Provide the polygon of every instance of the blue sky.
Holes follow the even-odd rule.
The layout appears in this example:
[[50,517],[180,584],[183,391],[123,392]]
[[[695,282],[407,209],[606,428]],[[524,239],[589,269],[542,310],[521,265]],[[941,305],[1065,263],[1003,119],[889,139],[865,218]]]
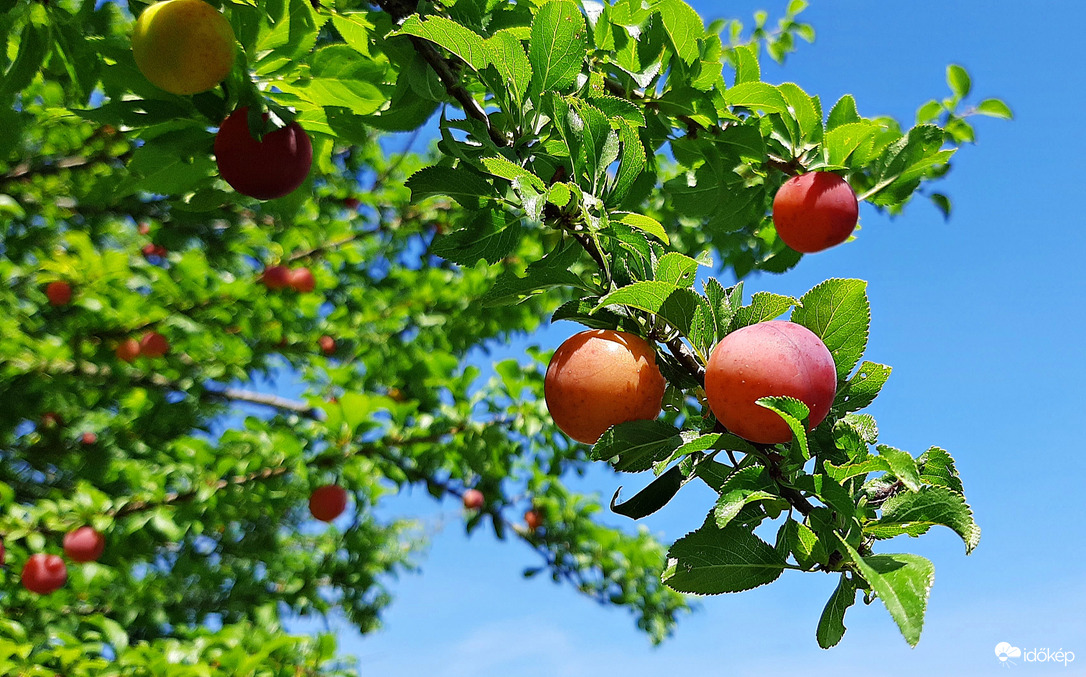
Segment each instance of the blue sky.
[[[919,539],[898,538],[882,548],[915,552],[934,560],[937,574],[919,647],[908,649],[881,603],[849,609],[846,637],[835,650],[821,651],[813,638],[818,616],[835,583],[831,578],[788,571],[778,582],[749,592],[700,599],[698,612],[683,619],[673,639],[654,650],[624,611],[599,607],[545,578],[523,580],[520,570],[538,561],[521,543],[498,543],[484,530],[465,538],[458,504],[436,504],[423,492],[395,500],[392,510],[420,516],[433,538],[421,572],[394,582],[395,601],[380,632],[362,639],[337,622],[341,653],[357,656],[363,674],[444,677],[463,675],[573,676],[683,674],[774,675],[791,671],[820,676],[862,670],[881,675],[1002,675],[992,648],[999,642],[1082,654],[1069,666],[1020,662],[1010,669],[1031,673],[1086,674],[1086,586],[1079,486],[1086,470],[1078,424],[1086,419],[1084,224],[1080,162],[1086,153],[1081,121],[1086,73],[1070,32],[1086,20],[1086,3],[1066,1],[1013,6],[982,2],[817,1],[802,15],[819,33],[815,45],[802,44],[784,67],[763,63],[763,78],[770,82],[795,81],[829,106],[843,93],[854,93],[862,115],[890,114],[910,123],[919,104],[946,95],[945,65],[965,65],[974,79],[974,100],[997,95],[1013,106],[1015,122],[977,119],[978,144],[962,149],[941,189],[954,199],[954,215],[948,224],[928,202],[919,200],[893,221],[863,206],[857,241],[807,258],[790,274],[750,278],[746,288],[797,295],[829,276],[868,279],[874,319],[866,358],[894,366],[889,383],[870,411],[879,421],[882,441],[917,454],[935,444],[954,454],[984,538],[969,558],[959,538],[944,528]],[[645,524],[664,541],[671,542],[700,523],[712,497],[692,485]],[[782,13],[785,0],[727,2],[728,15],[748,19],[756,8]],[[609,496],[620,478],[597,471],[575,487]],[[562,322],[531,340],[551,349],[578,329]],[[693,1],[705,18],[720,17],[722,2]],[[298,631],[324,627],[300,621]]]

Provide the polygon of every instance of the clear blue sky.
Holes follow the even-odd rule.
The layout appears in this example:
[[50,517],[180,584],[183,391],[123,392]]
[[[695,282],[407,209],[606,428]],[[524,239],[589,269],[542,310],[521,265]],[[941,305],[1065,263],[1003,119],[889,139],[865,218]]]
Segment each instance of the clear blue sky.
[[[1086,108],[1086,75],[1076,33],[1086,20],[1086,3],[1076,0],[1022,4],[981,2],[880,2],[816,0],[803,16],[819,33],[815,45],[802,45],[783,68],[763,63],[763,78],[770,82],[795,81],[830,106],[842,93],[854,93],[864,115],[891,114],[910,123],[918,104],[947,94],[943,71],[949,62],[964,64],[973,77],[975,97],[1003,97],[1017,114],[1014,122],[977,119],[978,144],[962,149],[942,187],[956,207],[949,223],[926,201],[918,201],[894,221],[862,206],[858,241],[805,259],[788,275],[753,277],[746,288],[797,295],[828,276],[868,279],[874,316],[867,358],[894,366],[890,382],[870,411],[879,419],[882,441],[918,453],[934,443],[949,449],[956,459],[984,538],[969,558],[958,536],[943,528],[917,540],[901,538],[882,547],[916,552],[934,560],[937,573],[923,635],[917,649],[908,649],[881,603],[849,609],[845,640],[834,650],[820,651],[813,636],[818,616],[835,583],[829,577],[788,572],[777,582],[750,592],[700,599],[698,612],[683,619],[673,640],[654,650],[625,611],[602,608],[543,578],[525,581],[519,571],[538,560],[522,543],[498,543],[484,530],[465,538],[458,504],[436,504],[423,491],[394,501],[393,511],[422,517],[433,539],[421,573],[394,582],[395,601],[380,632],[363,639],[337,623],[342,653],[357,656],[364,675],[447,677],[462,675],[573,676],[838,674],[860,670],[881,675],[1002,675],[992,648],[1004,640],[1018,647],[1076,651],[1080,658],[1068,667],[1023,663],[1010,669],[1030,673],[1086,674],[1086,590],[1081,499],[1086,464],[1079,425],[1086,421],[1085,321],[1086,249],[1081,161],[1086,155],[1081,119]],[[668,543],[700,523],[711,497],[689,486],[668,507],[645,522]],[[747,19],[758,7],[779,15],[786,0],[727,2],[729,15]],[[561,323],[531,340],[551,349],[576,330],[576,325]],[[619,479],[599,471],[576,487],[609,495]],[[723,3],[706,0],[691,2],[706,18],[719,17]],[[324,627],[299,622],[298,631]]]

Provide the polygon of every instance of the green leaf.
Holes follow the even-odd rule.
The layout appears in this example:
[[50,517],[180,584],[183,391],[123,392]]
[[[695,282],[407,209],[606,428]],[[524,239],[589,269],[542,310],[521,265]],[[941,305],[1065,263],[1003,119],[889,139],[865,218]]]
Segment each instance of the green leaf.
[[193,158],[186,157],[175,148],[161,146],[153,143],[147,143],[136,150],[129,164],[129,171],[138,178],[133,188],[137,190],[168,195],[177,195],[192,191],[205,182],[208,177],[215,174],[215,163],[210,157],[201,155]]
[[876,123],[866,121],[842,124],[829,130],[826,134],[823,143],[826,161],[830,165],[846,165],[853,152],[871,139],[882,127]]
[[507,180],[511,182],[520,182],[529,184],[539,191],[547,190],[544,182],[538,177],[520,165],[516,164],[501,156],[482,158],[482,164],[490,174]]
[[810,458],[807,436],[807,425],[809,417],[809,409],[806,404],[796,398],[784,396],[773,396],[756,399],[757,404],[776,413],[787,423],[793,434],[793,443],[805,460]]
[[693,259],[677,252],[667,252],[658,261],[654,274],[655,280],[681,287],[691,287],[694,283],[699,263]]
[[854,375],[846,382],[840,385],[833,404],[833,410],[839,414],[860,410],[871,404],[883,387],[892,371],[891,367],[864,360]]
[[931,526],[942,525],[954,530],[964,540],[967,555],[971,553],[979,543],[981,531],[974,521],[972,512],[962,495],[944,487],[921,487],[918,491],[896,494],[885,501],[881,507],[882,514],[879,519],[864,526],[864,531],[880,539],[890,538],[903,534],[918,536],[928,531]]
[[622,320],[621,316],[606,310],[594,310],[596,303],[594,299],[580,299],[567,302],[561,306],[552,314],[551,323],[561,320],[570,320],[592,328],[603,329],[613,329],[619,326]]
[[946,75],[947,83],[954,93],[956,98],[961,99],[965,97],[970,93],[971,87],[971,80],[967,71],[962,67],[956,64],[952,64],[947,67]]
[[713,433],[691,437],[689,432],[684,432],[683,438],[686,442],[674,450],[669,457],[656,463],[653,469],[656,474],[662,472],[668,465],[689,455],[699,452],[705,451],[715,446],[722,436],[720,433]]
[[725,91],[725,102],[730,106],[740,106],[751,109],[759,109],[767,113],[781,113],[787,111],[788,105],[778,89],[774,86],[763,82],[742,82]]
[[698,39],[702,37],[705,31],[701,18],[695,10],[681,0],[663,0],[658,6],[658,10],[663,21],[664,29],[677,55],[688,64],[694,63],[699,57]]
[[619,142],[617,133],[613,131],[607,117],[598,109],[579,99],[571,98],[568,102],[576,112],[582,126],[579,132],[581,136],[580,151],[581,166],[586,174],[594,194],[598,194],[599,179],[603,177],[609,165],[619,157]]
[[469,29],[453,21],[437,15],[432,15],[423,20],[416,14],[408,17],[393,35],[411,35],[425,39],[442,47],[456,55],[476,71],[483,71],[490,63],[490,52],[481,36]]
[[317,50],[311,58],[310,77],[293,82],[277,82],[277,86],[284,91],[299,96],[317,107],[336,106],[350,109],[355,115],[367,115],[378,111],[387,101],[387,95],[380,86],[383,82],[385,68],[346,45],[333,45]]
[[627,212],[615,212],[610,215],[611,220],[627,225],[647,233],[656,237],[665,244],[671,244],[666,232],[661,224],[653,218],[639,214]]
[[738,524],[730,524],[722,530],[710,522],[675,542],[668,552],[668,563],[662,577],[664,584],[676,591],[697,594],[717,594],[747,590],[772,582],[779,577],[785,566],[785,561],[775,549]]
[[831,279],[817,285],[801,297],[800,304],[792,311],[791,320],[808,328],[824,342],[832,355],[836,365],[838,380],[845,379],[862,356],[867,344],[870,321],[870,307],[866,292],[866,281],[853,279]]
[[917,491],[920,487],[920,479],[916,461],[908,452],[884,445],[878,445],[876,448],[880,456],[888,462],[893,473],[910,491]]
[[776,492],[776,486],[765,467],[761,466],[752,466],[740,470],[732,474],[725,480],[714,508],[713,515],[716,525],[723,530],[746,504],[764,500],[781,499]]
[[614,512],[635,519],[639,519],[655,512],[662,508],[674,497],[685,482],[684,473],[676,466],[654,480],[631,499],[620,503],[618,499],[622,486],[617,489],[610,503],[610,509]]
[[16,93],[26,88],[33,80],[48,53],[51,42],[51,30],[49,25],[41,25],[31,22],[27,22],[16,44],[19,51],[11,65],[0,79],[0,94],[5,100],[9,99]]
[[831,110],[827,122],[827,130],[832,130],[842,125],[860,122],[862,119],[858,113],[856,103],[854,98],[851,94],[846,94],[837,101]]
[[655,463],[667,457],[684,443],[678,429],[666,422],[654,420],[639,420],[619,424],[607,429],[592,448],[591,459],[599,461],[608,461],[614,459],[613,468],[623,472],[641,472],[652,468]]
[[890,471],[890,466],[886,459],[881,457],[871,457],[856,463],[848,463],[836,466],[829,462],[825,462],[824,466],[826,470],[826,474],[839,483],[854,476],[865,475],[872,472]]
[[797,141],[803,143],[820,141],[823,134],[821,115],[808,95],[798,86],[793,83],[782,83],[777,89],[788,105],[791,113],[798,125],[801,136]]
[[963,486],[952,458],[946,450],[933,446],[923,453],[917,460],[919,468],[919,478],[925,484],[945,487],[959,494],[963,493]]
[[[621,145],[621,156],[620,165],[612,188],[609,197],[613,203],[623,199],[647,166],[647,160],[645,150],[636,128],[629,124],[621,124],[618,129]],[[665,235],[664,242],[668,242]]]
[[809,570],[820,564],[825,565],[828,561],[828,554],[825,546],[814,532],[805,524],[789,519],[787,523],[795,533],[791,545],[791,551],[795,556],[798,564],[805,569]]
[[495,281],[494,286],[479,299],[482,304],[488,306],[504,305],[512,303],[520,303],[543,291],[559,287],[589,289],[587,285],[575,274],[570,270],[583,253],[583,249],[576,243],[569,243],[565,246],[528,265],[524,277],[519,277],[512,271],[507,271]]
[[436,196],[449,196],[467,208],[478,208],[481,198],[495,197],[494,187],[481,177],[464,167],[455,168],[442,166],[431,166],[420,170],[407,179],[406,185],[411,191],[413,201],[417,202],[427,197]]
[[583,17],[577,5],[567,0],[555,0],[540,6],[532,21],[528,57],[532,67],[533,92],[565,89],[573,85],[582,68],[587,49],[586,28]]
[[934,578],[934,566],[929,560],[914,554],[887,554],[862,557],[842,538],[838,536],[841,545],[860,573],[882,601],[897,624],[902,634],[911,647],[917,645],[922,630],[927,601]]
[[512,90],[515,100],[523,100],[527,92],[532,74],[531,64],[520,40],[507,30],[497,32],[486,41],[486,45],[491,63],[496,68],[508,87]]
[[816,638],[820,647],[827,650],[838,644],[843,637],[846,630],[843,620],[847,609],[854,604],[857,590],[854,585],[843,572],[838,584],[827,603],[820,617],[816,632]]
[[974,108],[977,114],[1003,119],[1013,119],[1013,112],[1006,103],[998,99],[990,98],[982,101]]
[[736,85],[748,82],[757,82],[761,80],[761,75],[757,52],[753,45],[740,45],[735,48],[734,55],[736,61],[735,66],[736,75],[735,80]]
[[478,212],[467,228],[437,238],[431,246],[432,253],[455,263],[466,265],[474,265],[480,258],[492,264],[509,255],[519,242],[523,234],[523,229],[518,218],[498,210],[486,210]]
[[659,315],[685,334],[689,331],[693,319],[701,300],[700,296],[692,290],[664,282],[652,281],[642,281],[621,288],[603,297],[597,305],[596,310],[609,305],[623,305]]
[[793,307],[796,303],[796,298],[765,292],[756,292],[752,297],[751,303],[738,309],[731,321],[731,331],[747,326],[774,319]]

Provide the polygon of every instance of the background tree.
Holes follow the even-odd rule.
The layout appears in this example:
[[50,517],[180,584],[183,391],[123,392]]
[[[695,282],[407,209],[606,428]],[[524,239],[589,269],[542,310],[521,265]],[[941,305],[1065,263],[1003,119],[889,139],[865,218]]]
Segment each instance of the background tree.
[[[972,139],[966,113],[1010,114],[994,99],[964,109],[969,76],[950,68],[951,97],[921,108],[921,124],[905,133],[893,119],[863,119],[849,97],[828,113],[796,86],[759,83],[758,54],[783,58],[796,38],[811,37],[793,2],[778,31],[703,22],[681,2],[600,6],[457,3],[445,6],[279,3],[225,5],[238,42],[237,64],[221,88],[190,97],[168,94],[143,79],[130,52],[131,18],[115,5],[12,3],[1,20],[9,45],[1,89],[16,105],[3,116],[4,197],[2,351],[3,438],[0,530],[7,551],[0,661],[15,674],[164,672],[167,661],[178,674],[337,674],[331,641],[285,637],[280,613],[323,613],[338,605],[363,632],[377,624],[390,577],[411,564],[417,536],[406,522],[381,523],[369,509],[389,490],[416,483],[439,497],[480,489],[484,507],[466,512],[468,530],[484,524],[539,551],[541,569],[603,603],[627,606],[653,639],[664,638],[687,603],[661,582],[665,547],[646,535],[602,527],[596,497],[575,495],[561,482],[595,457],[626,471],[657,468],[661,478],[616,510],[637,518],[695,477],[721,491],[712,521],[676,547],[666,580],[680,590],[715,592],[765,583],[786,568],[844,571],[830,608],[843,612],[859,587],[888,601],[900,587],[870,552],[872,538],[950,525],[973,547],[977,535],[951,464],[937,450],[917,462],[892,448],[869,454],[874,432],[868,420],[844,414],[875,396],[887,370],[871,364],[842,389],[836,414],[804,444],[752,448],[719,430],[695,397],[708,349],[729,330],[785,313],[797,300],[761,294],[744,307],[741,289],[690,288],[710,249],[740,278],[755,269],[782,273],[800,258],[776,237],[768,212],[776,186],[801,169],[836,169],[871,203],[896,213],[926,183],[943,175],[956,144]],[[534,328],[561,305],[556,317],[634,331],[657,341],[670,388],[667,423],[616,427],[592,452],[557,433],[541,401],[544,354],[529,363],[501,362],[486,383],[464,359],[471,350]],[[257,202],[232,192],[217,176],[212,130],[239,104],[270,113],[274,125],[295,119],[313,139],[314,170],[302,188],[277,201]],[[17,575],[33,552],[60,553],[63,535],[87,524],[106,535],[98,562],[68,565],[68,584],[45,598],[20,588]],[[827,305],[848,311],[838,355],[859,362],[867,310],[860,282],[833,283],[805,298],[798,322]],[[753,527],[787,509],[776,547],[753,545],[764,561],[725,561],[677,581],[691,544],[757,542]],[[350,488],[349,514],[327,530],[308,527],[307,497],[329,482]],[[386,153],[381,131],[417,130],[440,109],[437,154]],[[315,288],[268,285],[265,270],[276,265],[312,271]],[[891,613],[914,642],[927,589]],[[907,521],[855,508],[893,500],[925,517]],[[275,396],[272,381],[290,374],[308,384],[299,401]],[[819,643],[833,645],[844,629],[833,611],[819,624]],[[125,353],[129,340],[159,344],[160,357]],[[48,289],[55,281],[70,285],[67,303]],[[781,413],[799,421],[806,412],[779,401]],[[923,575],[924,562],[896,560]]]

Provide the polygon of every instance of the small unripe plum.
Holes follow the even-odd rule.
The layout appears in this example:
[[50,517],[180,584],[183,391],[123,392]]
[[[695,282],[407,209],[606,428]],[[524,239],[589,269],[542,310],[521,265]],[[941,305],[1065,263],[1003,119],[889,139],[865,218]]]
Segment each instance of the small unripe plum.
[[262,283],[270,290],[278,290],[286,288],[290,283],[290,271],[286,266],[280,265],[273,265],[266,268],[262,275]]
[[129,338],[119,343],[115,351],[117,358],[125,362],[133,362],[139,355],[141,350],[139,341],[133,338]]
[[666,383],[655,361],[655,355],[650,344],[642,338],[626,332],[599,329],[580,332],[566,340],[553,355],[545,376],[545,401],[555,424],[570,437],[582,443],[593,444],[610,427],[623,422],[654,419],[659,415]]
[[223,14],[203,0],[165,0],[148,6],[140,15],[135,26],[132,39],[133,54],[137,67],[152,84],[170,93],[181,95],[189,95],[209,90],[226,78],[234,64],[235,37],[229,22]]
[[98,440],[97,436],[94,432],[86,431],[88,432],[83,432],[80,439],[82,444],[86,446],[90,446],[96,444]]
[[307,268],[302,267],[291,270],[289,284],[296,291],[302,293],[312,292],[315,288],[315,278],[312,272]]
[[49,594],[63,586],[67,579],[67,568],[61,556],[50,554],[36,553],[29,557],[22,571],[21,578],[22,585],[29,591],[42,595]]
[[324,485],[313,491],[309,500],[309,508],[311,513],[316,519],[326,522],[331,522],[345,510],[347,503],[347,490],[337,485]]
[[277,198],[287,195],[300,186],[308,175],[312,161],[312,147],[309,137],[297,122],[264,134],[260,141],[251,135],[248,123],[248,106],[237,109],[223,121],[214,141],[214,151],[220,176],[239,193],[262,200]]
[[97,561],[103,553],[105,546],[105,540],[101,533],[89,526],[84,526],[65,534],[63,541],[63,548],[66,555],[72,561],[82,563]]
[[161,357],[167,353],[170,347],[167,339],[160,333],[153,331],[149,331],[144,334],[140,341],[140,354],[150,358],[157,358]]
[[58,413],[50,411],[43,414],[41,420],[41,426],[45,429],[55,429],[63,426],[63,418]]
[[482,492],[473,488],[465,491],[462,497],[464,508],[470,510],[479,510],[485,505],[485,498]]
[[148,235],[150,232],[150,224],[146,222],[140,222],[138,225],[137,230],[140,235]]
[[778,235],[782,241],[794,250],[805,253],[812,253],[824,250],[846,241],[855,228],[858,218],[858,205],[855,193],[846,181],[837,175],[829,172],[811,172],[791,178],[781,186],[774,198],[772,216]]
[[749,441],[768,444],[789,442],[792,438],[792,431],[778,414],[757,404],[758,398],[774,396],[789,396],[804,402],[809,409],[809,424],[812,429],[826,417],[834,400],[837,384],[836,370],[832,355],[820,338],[807,328],[789,321],[773,320],[744,327],[725,336],[714,349],[706,366],[705,391],[712,412],[729,431]]
[[531,531],[535,531],[542,526],[543,520],[542,516],[536,509],[530,509],[524,513],[524,517],[527,528]]
[[72,295],[72,290],[70,284],[65,281],[52,281],[46,287],[46,293],[49,303],[54,306],[62,306],[70,303]]
[[328,355],[332,355],[336,349],[336,343],[334,338],[328,335],[322,335],[319,339],[318,344],[323,354]]

